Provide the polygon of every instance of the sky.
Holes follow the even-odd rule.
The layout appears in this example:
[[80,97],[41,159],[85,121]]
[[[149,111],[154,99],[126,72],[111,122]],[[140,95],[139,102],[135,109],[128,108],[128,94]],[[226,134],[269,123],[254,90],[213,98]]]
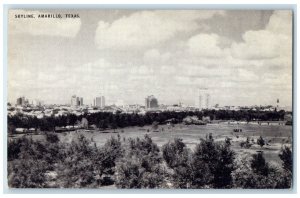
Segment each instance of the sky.
[[[120,103],[131,104],[144,104],[145,97],[152,95],[156,96],[160,104],[173,104],[181,102],[187,105],[194,105],[199,89],[206,88],[210,94],[211,104],[228,105],[275,105],[278,97],[282,106],[292,106],[292,12],[287,10],[251,10],[96,10],[10,10],[8,20],[8,101],[14,103],[18,97],[23,96],[31,100],[38,99],[50,104],[69,104],[72,95],[77,95],[83,98],[85,104],[92,104],[93,98],[104,95],[108,104]],[[63,18],[38,18],[38,14],[62,14]],[[15,18],[15,14],[33,14],[36,18]],[[79,14],[80,18],[64,18],[65,13]]]

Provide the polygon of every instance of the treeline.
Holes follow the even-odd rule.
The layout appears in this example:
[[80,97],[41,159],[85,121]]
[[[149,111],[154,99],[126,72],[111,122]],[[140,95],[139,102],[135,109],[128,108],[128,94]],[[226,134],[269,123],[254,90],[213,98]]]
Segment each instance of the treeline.
[[170,119],[173,124],[180,123],[187,116],[197,116],[201,120],[203,116],[209,116],[211,120],[223,120],[250,121],[254,120],[267,121],[275,121],[284,120],[285,110],[268,112],[247,110],[234,111],[228,110],[205,110],[201,111],[178,112],[170,111],[158,113],[148,112],[144,115],[134,113],[132,114],[125,114],[118,112],[115,114],[108,112],[101,112],[76,116],[75,114],[67,114],[69,115],[55,117],[54,115],[50,117],[46,117],[39,119],[36,117],[19,114],[12,116],[8,116],[8,126],[9,132],[13,132],[15,128],[30,128],[39,129],[43,131],[53,131],[57,127],[73,126],[82,120],[82,118],[86,118],[90,126],[93,125],[100,129],[113,128],[122,128],[130,126],[139,126],[150,125],[155,122],[163,124]]
[[180,138],[163,145],[162,150],[154,143],[150,137],[122,139],[118,136],[109,138],[104,146],[99,147],[92,140],[88,140],[82,135],[70,143],[62,143],[56,134],[48,132],[45,136],[45,141],[36,141],[25,137],[8,142],[8,183],[11,188],[97,188],[108,185],[114,185],[118,188],[182,188],[199,189],[214,188],[218,189],[229,188],[262,188],[266,189],[273,188],[290,188],[292,180],[292,153],[289,147],[283,147],[279,155],[282,162],[282,168],[267,163],[262,152],[241,159],[231,148],[231,143],[229,138],[222,142],[215,142],[212,136],[201,139],[192,152]]

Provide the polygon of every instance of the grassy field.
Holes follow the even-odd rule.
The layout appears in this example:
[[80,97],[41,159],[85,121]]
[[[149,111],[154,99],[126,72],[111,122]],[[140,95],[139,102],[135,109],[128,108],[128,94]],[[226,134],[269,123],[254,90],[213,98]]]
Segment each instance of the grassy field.
[[[178,124],[173,127],[168,125],[159,125],[157,132],[153,132],[152,126],[136,127],[129,127],[121,129],[101,131],[91,131],[79,130],[75,132],[71,132],[59,133],[60,141],[69,143],[73,140],[76,140],[79,134],[82,134],[94,142],[99,146],[102,146],[109,137],[120,135],[122,140],[129,138],[144,137],[145,134],[148,134],[156,144],[160,147],[169,141],[175,138],[182,138],[184,143],[191,149],[194,149],[195,145],[199,143],[199,138],[203,138],[211,132],[216,142],[217,141],[224,141],[226,137],[232,138],[232,148],[241,156],[250,155],[260,150],[264,151],[265,156],[268,161],[272,163],[278,163],[280,162],[278,154],[283,144],[290,146],[292,139],[292,126],[278,125],[274,124],[270,125],[260,125],[253,123],[237,125],[243,131],[238,133],[233,131],[237,126],[236,124],[229,124],[226,122],[216,124],[200,125],[190,125]],[[240,148],[240,143],[246,140],[247,136],[255,142],[249,149]],[[260,135],[267,140],[269,144],[261,148],[256,144],[256,140]],[[43,139],[44,135],[33,135],[33,139]]]

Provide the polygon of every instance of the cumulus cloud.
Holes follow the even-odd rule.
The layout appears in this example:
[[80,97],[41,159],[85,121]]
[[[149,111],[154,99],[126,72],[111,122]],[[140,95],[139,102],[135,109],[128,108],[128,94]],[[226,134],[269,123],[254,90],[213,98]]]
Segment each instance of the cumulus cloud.
[[254,31],[248,31],[244,33],[243,38],[244,41],[240,43],[232,43],[232,54],[235,58],[246,59],[270,59],[275,58],[281,56],[290,56],[287,58],[291,58],[291,51],[292,33],[292,15],[291,11],[275,11],[273,15],[270,18],[269,22],[264,30]]
[[[45,13],[38,11],[15,10],[14,10],[9,10],[9,35],[18,34],[29,34],[34,36],[38,35],[55,36],[69,37],[74,38],[77,34],[81,26],[81,22],[80,18],[73,19],[71,18],[38,18],[38,15],[43,14],[48,14],[50,13]],[[15,18],[15,15],[27,15],[32,13],[35,18]]]
[[224,55],[224,51],[218,46],[220,39],[220,38],[218,35],[214,34],[202,34],[204,33],[193,36],[189,39],[187,43],[189,50],[190,53],[197,56],[198,57],[217,58],[221,57]]
[[169,52],[160,52],[159,50],[155,49],[149,49],[151,50],[147,50],[144,54],[144,58],[143,59],[145,63],[161,63],[159,64],[166,62],[170,59],[171,55],[171,53]]
[[179,33],[187,33],[199,29],[202,25],[197,21],[205,20],[217,14],[225,15],[223,11],[141,11],[143,12],[138,12],[126,17],[123,17],[111,23],[99,21],[95,40],[97,45],[100,49],[119,48],[128,48],[126,47],[137,48],[146,47],[155,45],[170,39]]

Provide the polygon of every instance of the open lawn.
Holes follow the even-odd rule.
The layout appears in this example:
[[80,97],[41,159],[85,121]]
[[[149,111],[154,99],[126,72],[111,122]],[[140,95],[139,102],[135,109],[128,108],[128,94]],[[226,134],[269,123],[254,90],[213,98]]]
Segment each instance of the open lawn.
[[[292,126],[271,124],[273,125],[258,125],[257,123],[241,124],[228,124],[228,122],[219,122],[221,123],[202,125],[191,125],[177,124],[173,126],[169,125],[159,125],[155,133],[151,126],[137,127],[129,127],[121,129],[100,131],[94,131],[78,130],[75,132],[69,132],[59,133],[60,141],[69,143],[73,140],[76,140],[79,134],[85,135],[88,139],[94,141],[98,146],[102,146],[109,137],[120,135],[122,141],[128,138],[134,138],[138,137],[142,138],[147,133],[157,145],[160,147],[169,141],[175,138],[182,138],[184,143],[191,149],[194,149],[195,145],[198,143],[200,138],[204,138],[211,132],[216,142],[217,141],[224,141],[226,137],[231,138],[232,148],[241,156],[252,154],[260,150],[264,151],[264,154],[267,160],[272,163],[278,163],[280,162],[278,154],[282,145],[291,145],[292,137]],[[249,149],[241,148],[240,143],[246,140],[247,137],[254,140],[254,144]],[[256,140],[261,135],[269,144],[262,147],[256,144]],[[44,135],[33,135],[33,139],[43,139]],[[232,131],[237,128],[242,129],[242,132],[234,132]]]

